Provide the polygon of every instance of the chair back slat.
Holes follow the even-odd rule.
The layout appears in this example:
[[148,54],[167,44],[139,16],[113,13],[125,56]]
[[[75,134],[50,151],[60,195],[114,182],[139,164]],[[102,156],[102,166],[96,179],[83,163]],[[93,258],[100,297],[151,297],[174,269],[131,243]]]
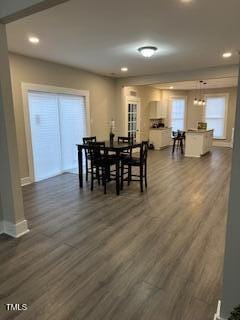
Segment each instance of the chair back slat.
[[[90,137],[83,137],[83,144],[86,145],[87,145],[92,142],[96,142],[97,141],[96,136],[92,136]],[[84,150],[86,158],[89,154],[90,155],[89,149],[85,148]]]
[[89,142],[88,144],[88,148],[90,156],[91,161],[93,161],[95,163],[102,160],[104,156],[101,151],[104,146],[105,148],[105,142]]
[[149,142],[147,141],[142,141],[140,151],[140,160],[142,163],[146,162],[148,154],[148,146]]
[[[126,143],[131,144],[132,140],[133,141],[131,137],[121,136],[119,136],[118,139],[118,143]],[[125,150],[121,153],[123,154],[127,154],[131,156],[132,154],[132,148],[127,149],[129,150]]]
[[96,142],[97,140],[96,141],[96,136],[91,136],[93,137],[83,137],[83,144],[88,144],[90,142]]
[[119,136],[118,139],[118,143],[130,143],[131,142],[131,138],[129,137]]

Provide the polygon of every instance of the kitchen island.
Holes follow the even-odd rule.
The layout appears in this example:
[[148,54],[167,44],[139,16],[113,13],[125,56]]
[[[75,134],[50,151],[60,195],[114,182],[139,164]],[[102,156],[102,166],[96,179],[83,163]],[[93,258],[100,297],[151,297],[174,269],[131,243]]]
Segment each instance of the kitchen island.
[[171,140],[172,128],[162,127],[164,128],[150,128],[149,136],[149,140],[150,144],[153,144],[155,150],[160,150],[164,148],[169,147],[171,144]]
[[207,153],[211,151],[213,139],[213,131],[215,130],[190,130],[186,132],[185,149],[185,157],[200,157]]

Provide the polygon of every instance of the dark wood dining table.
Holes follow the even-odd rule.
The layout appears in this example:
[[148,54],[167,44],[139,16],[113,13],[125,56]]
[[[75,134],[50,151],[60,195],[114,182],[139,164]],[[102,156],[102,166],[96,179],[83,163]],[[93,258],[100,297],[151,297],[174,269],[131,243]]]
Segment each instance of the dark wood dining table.
[[[114,152],[114,153],[116,157],[116,194],[119,195],[120,193],[120,164],[121,156],[120,158],[121,153],[128,150],[132,147],[132,148],[136,148],[141,147],[141,143],[137,142],[125,143],[119,143],[115,140],[112,144],[110,141],[105,141],[105,147],[101,147],[102,150],[108,152]],[[79,187],[83,189],[83,156],[82,154],[83,150],[88,148],[88,144],[77,144],[78,151],[78,155],[79,175]]]

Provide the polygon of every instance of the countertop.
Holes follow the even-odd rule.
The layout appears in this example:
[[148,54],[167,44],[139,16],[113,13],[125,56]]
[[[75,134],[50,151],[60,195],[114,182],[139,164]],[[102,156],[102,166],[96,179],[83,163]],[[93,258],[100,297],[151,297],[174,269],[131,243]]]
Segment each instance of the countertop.
[[170,127],[171,128],[167,127],[153,128],[151,126],[150,130],[169,130],[173,129]]
[[185,133],[188,134],[203,134],[209,132],[213,132],[213,129],[210,129],[206,130],[189,130]]

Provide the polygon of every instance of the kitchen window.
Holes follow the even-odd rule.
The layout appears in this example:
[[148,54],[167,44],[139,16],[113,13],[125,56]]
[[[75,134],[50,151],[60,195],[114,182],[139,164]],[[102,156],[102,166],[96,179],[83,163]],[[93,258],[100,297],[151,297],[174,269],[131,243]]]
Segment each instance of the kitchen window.
[[206,96],[205,117],[205,122],[207,122],[207,125],[208,129],[214,129],[214,138],[217,139],[226,139],[226,129],[227,113],[228,99],[228,95],[226,94],[222,94],[220,95],[210,95]]
[[181,131],[185,130],[185,122],[186,104],[186,100],[187,99],[179,97],[181,98],[172,98],[171,103],[171,122],[172,130],[175,131],[181,130]]

